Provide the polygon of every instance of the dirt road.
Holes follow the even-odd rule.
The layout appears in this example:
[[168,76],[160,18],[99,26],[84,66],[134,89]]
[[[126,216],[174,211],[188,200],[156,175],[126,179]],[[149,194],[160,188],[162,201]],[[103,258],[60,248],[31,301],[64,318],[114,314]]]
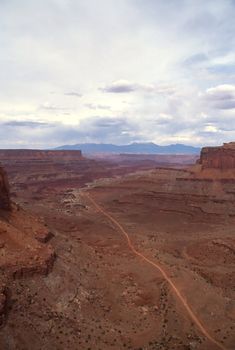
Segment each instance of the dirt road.
[[180,302],[182,303],[188,314],[191,319],[201,332],[210,342],[216,346],[216,348],[224,350],[228,350],[228,349],[211,336],[201,321],[192,309],[183,295],[182,295],[177,287],[170,277],[167,274],[164,269],[164,267],[146,257],[142,253],[137,251],[133,245],[128,234],[117,220],[98,204],[88,193],[84,193],[88,200],[92,203],[94,207],[108,219],[118,228],[122,235],[126,238],[129,249],[137,256],[143,260],[148,264],[152,266],[160,272],[163,277],[167,282],[170,286],[173,292],[177,297]]

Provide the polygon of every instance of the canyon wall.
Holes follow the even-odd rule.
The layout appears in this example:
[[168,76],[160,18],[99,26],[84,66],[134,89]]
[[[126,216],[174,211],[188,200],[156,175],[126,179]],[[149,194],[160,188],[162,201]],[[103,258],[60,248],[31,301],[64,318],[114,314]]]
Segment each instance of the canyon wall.
[[202,169],[218,169],[222,170],[235,169],[235,142],[230,142],[232,143],[227,143],[222,146],[218,147],[206,147],[202,148],[200,159],[199,163],[202,165]]
[[69,151],[57,150],[35,150],[21,149],[17,150],[13,149],[15,150],[0,150],[0,161],[3,160],[16,160],[20,159],[29,160],[31,159],[36,160],[48,160],[46,159],[53,160],[58,160],[62,158],[64,159],[71,160],[80,160],[83,158],[80,150]]
[[10,209],[10,205],[9,188],[7,176],[3,168],[1,166],[0,168],[0,209],[8,210]]

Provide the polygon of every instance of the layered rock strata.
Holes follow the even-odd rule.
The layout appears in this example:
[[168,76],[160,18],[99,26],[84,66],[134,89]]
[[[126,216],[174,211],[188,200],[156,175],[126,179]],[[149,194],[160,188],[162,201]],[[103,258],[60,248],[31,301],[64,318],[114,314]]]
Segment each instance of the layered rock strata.
[[206,147],[202,148],[200,159],[200,164],[202,165],[202,169],[217,169],[224,170],[235,169],[235,142],[229,142],[231,143],[226,143],[222,146],[218,147]]
[[47,275],[52,268],[55,256],[54,250],[50,245],[45,244],[50,238],[53,235],[42,221],[28,212],[23,210],[17,205],[10,202],[9,187],[6,173],[2,167],[0,167],[0,327],[4,324],[8,310],[8,301],[10,293],[6,292],[11,289],[12,280],[29,277],[36,274]]
[[39,150],[21,149],[17,150],[13,149],[14,150],[0,150],[0,160],[16,160],[20,159],[31,160],[29,159],[38,160],[50,160],[54,159],[57,160],[63,158],[61,159],[76,160],[81,160],[82,158],[82,154],[80,150],[72,150],[68,151],[58,150]]

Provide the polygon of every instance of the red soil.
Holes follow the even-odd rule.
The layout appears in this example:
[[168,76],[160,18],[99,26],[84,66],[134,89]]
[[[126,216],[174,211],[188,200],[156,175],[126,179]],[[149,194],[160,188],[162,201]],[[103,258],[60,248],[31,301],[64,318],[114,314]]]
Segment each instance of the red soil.
[[[19,210],[14,205],[10,219],[6,211],[1,214],[0,222],[4,231],[0,236],[4,238],[5,253],[0,260],[3,279],[0,291],[0,311],[8,317],[0,331],[0,348],[13,350],[66,349],[118,350],[122,349],[175,350],[195,349],[200,350],[233,349],[235,341],[234,267],[235,179],[200,178],[192,171],[175,164],[164,164],[164,168],[156,168],[158,163],[151,161],[118,162],[99,160],[70,160],[62,158],[55,160],[30,159],[5,160],[4,164],[8,171],[13,200],[23,208]],[[121,228],[127,234],[136,254],[130,251],[126,236],[120,235]],[[95,207],[84,194],[84,187],[99,206]],[[52,271],[47,275],[54,257],[54,250],[57,256]],[[100,212],[100,208],[111,216],[106,217]],[[51,238],[49,243],[41,243],[49,239],[49,233]],[[156,266],[163,268],[165,276]]]

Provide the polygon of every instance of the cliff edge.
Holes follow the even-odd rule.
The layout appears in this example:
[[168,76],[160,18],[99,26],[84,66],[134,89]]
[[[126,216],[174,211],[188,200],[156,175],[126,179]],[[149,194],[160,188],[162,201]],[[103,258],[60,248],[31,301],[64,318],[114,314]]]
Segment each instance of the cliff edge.
[[9,186],[9,185],[6,173],[2,167],[0,165],[0,209],[9,210],[10,210],[11,206],[10,203]]
[[19,159],[22,160],[32,160],[36,161],[45,160],[51,160],[60,161],[61,159],[70,161],[73,160],[75,161],[84,159],[83,158],[82,153],[80,150],[68,151],[64,150],[44,150],[24,149],[4,149],[0,150],[0,158],[3,162],[7,161],[12,160],[18,161]]
[[200,163],[202,167],[202,171],[204,169],[217,169],[224,170],[235,169],[235,142],[229,142],[231,143],[226,143],[222,146],[216,147],[206,147],[202,148],[200,158],[199,165]]
[[42,220],[29,213],[10,201],[9,186],[6,173],[2,167],[0,167],[0,327],[4,324],[8,310],[8,300],[11,293],[7,292],[11,289],[11,285],[15,279],[27,277],[37,274],[47,275],[52,268],[55,256],[54,249],[47,242],[52,235]]

